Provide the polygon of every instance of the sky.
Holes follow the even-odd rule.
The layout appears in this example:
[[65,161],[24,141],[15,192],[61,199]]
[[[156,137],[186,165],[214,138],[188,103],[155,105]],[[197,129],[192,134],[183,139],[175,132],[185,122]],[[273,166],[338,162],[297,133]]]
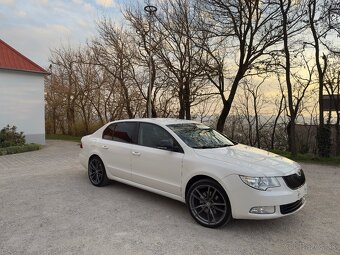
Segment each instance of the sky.
[[85,44],[87,39],[94,37],[96,33],[96,23],[101,17],[105,16],[110,17],[117,22],[122,21],[121,8],[128,0],[0,0],[0,38],[33,61],[45,68],[49,66],[48,61],[50,54],[50,49],[54,49],[63,46],[73,46],[77,47],[82,44]]

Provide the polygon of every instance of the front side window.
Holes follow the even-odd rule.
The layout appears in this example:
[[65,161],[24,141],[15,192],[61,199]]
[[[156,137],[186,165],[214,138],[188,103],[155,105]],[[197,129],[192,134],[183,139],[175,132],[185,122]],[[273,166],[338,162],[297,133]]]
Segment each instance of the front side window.
[[209,127],[202,124],[194,123],[186,123],[182,124],[177,124],[167,125],[173,131],[189,146],[193,148],[200,149],[217,148],[231,146],[235,145],[234,143],[221,134],[215,130]]
[[134,122],[119,122],[121,123],[116,123],[112,124],[105,129],[103,133],[103,139],[127,143],[136,143],[136,134],[137,124]]
[[156,125],[148,123],[140,123],[139,129],[138,142],[139,145],[155,148],[160,148],[164,147],[164,144],[172,145],[175,151],[181,151],[180,147],[177,142],[167,131],[160,127]]

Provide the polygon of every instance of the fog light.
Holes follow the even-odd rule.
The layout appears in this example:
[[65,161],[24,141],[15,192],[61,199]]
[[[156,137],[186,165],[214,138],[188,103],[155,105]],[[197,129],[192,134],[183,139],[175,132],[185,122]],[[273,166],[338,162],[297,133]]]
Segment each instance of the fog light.
[[275,213],[275,206],[257,206],[259,207],[255,207],[251,208],[249,212],[253,214],[271,214]]

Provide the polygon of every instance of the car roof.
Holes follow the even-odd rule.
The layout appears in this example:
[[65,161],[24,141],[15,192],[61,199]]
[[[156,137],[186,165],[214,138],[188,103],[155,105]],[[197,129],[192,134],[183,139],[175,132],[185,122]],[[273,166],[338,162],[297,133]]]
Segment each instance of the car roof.
[[186,120],[173,118],[137,118],[135,119],[128,119],[113,121],[116,122],[127,121],[131,122],[130,121],[134,122],[135,121],[142,122],[153,123],[161,125],[179,124],[192,123],[198,123],[198,122],[190,120]]

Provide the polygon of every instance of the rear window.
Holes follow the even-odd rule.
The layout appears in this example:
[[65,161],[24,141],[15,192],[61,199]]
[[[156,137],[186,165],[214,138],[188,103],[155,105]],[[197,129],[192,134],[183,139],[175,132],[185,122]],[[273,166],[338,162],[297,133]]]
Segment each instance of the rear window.
[[110,125],[104,130],[103,135],[103,139],[108,140],[127,143],[136,143],[136,139],[137,123],[133,122],[122,122],[118,123],[115,123]]

